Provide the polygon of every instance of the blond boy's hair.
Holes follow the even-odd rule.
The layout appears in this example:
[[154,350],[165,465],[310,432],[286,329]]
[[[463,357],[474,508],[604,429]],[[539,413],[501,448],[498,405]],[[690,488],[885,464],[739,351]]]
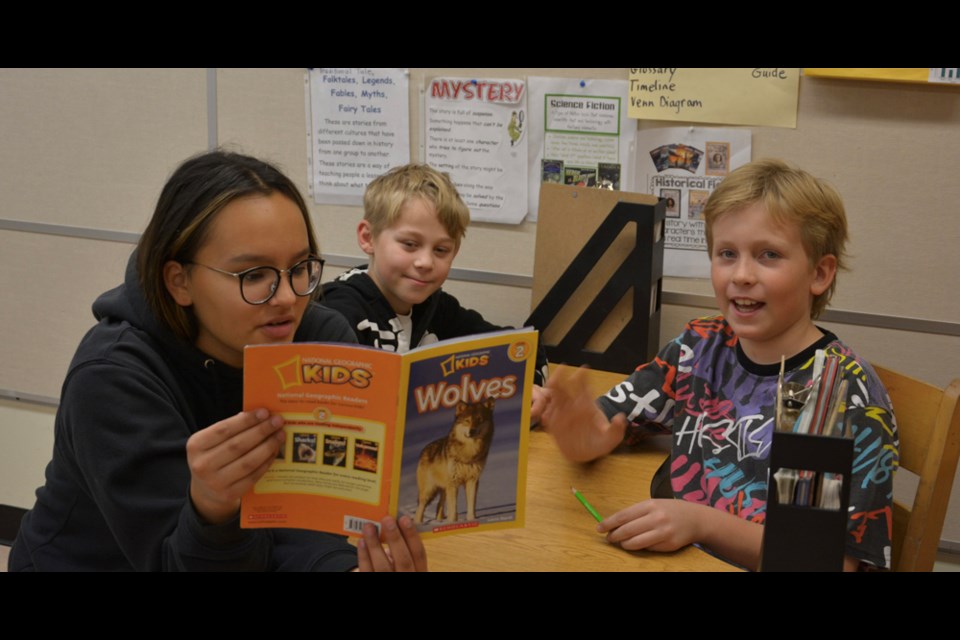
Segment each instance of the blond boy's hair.
[[447,173],[439,171],[425,164],[414,163],[393,168],[369,183],[364,195],[364,219],[370,224],[374,236],[395,223],[399,217],[402,206],[412,198],[423,198],[435,207],[439,221],[453,240],[459,245],[470,222],[469,211]]
[[[777,159],[765,159],[750,163],[731,172],[710,196],[703,212],[707,245],[711,255],[713,246],[712,228],[717,219],[727,213],[744,209],[756,203],[762,203],[778,224],[791,223],[798,225],[804,248],[813,266],[825,255],[836,256],[838,271],[846,268],[845,247],[848,237],[848,226],[842,199],[834,187],[804,171]],[[813,300],[810,317],[817,318],[829,302],[836,288],[837,280],[836,275],[829,288]]]

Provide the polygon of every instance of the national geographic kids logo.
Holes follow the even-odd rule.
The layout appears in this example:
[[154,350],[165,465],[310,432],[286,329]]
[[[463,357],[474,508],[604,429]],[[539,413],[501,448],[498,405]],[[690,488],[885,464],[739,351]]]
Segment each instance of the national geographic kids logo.
[[350,367],[341,365],[307,362],[303,362],[299,355],[273,367],[278,376],[283,390],[296,386],[308,384],[325,384],[336,385],[349,384],[354,387],[362,389],[369,386],[373,377],[372,371],[361,367]]
[[489,354],[484,353],[482,354],[473,354],[465,356],[455,354],[440,362],[441,370],[444,377],[450,376],[458,371],[469,368],[486,366],[489,362]]

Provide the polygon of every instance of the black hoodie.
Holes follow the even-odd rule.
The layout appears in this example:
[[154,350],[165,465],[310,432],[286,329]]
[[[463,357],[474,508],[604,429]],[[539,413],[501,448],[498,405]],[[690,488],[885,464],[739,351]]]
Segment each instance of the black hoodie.
[[[211,358],[167,330],[150,311],[137,280],[135,251],[127,267],[125,284],[101,295],[92,306],[98,323],[84,337],[70,365],[61,393],[61,402],[56,416],[54,452],[34,508],[25,515],[9,559],[9,570],[345,570],[357,565],[355,549],[339,536],[300,530],[240,530],[238,517],[223,525],[202,524],[188,496],[190,478],[185,449],[187,439],[194,433],[242,410],[242,371]],[[331,310],[311,302],[296,333],[295,341],[357,341],[343,317]]]

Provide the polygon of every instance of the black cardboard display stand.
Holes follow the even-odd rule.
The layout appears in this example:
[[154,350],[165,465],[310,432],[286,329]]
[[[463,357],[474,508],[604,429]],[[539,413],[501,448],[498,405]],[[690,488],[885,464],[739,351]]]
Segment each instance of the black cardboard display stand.
[[[639,364],[650,361],[659,350],[664,240],[665,200],[660,200],[656,206],[620,201],[614,207],[531,314],[526,323],[543,333],[567,301],[571,292],[578,287],[614,240],[629,223],[636,223],[635,243],[633,248],[564,337],[556,344],[545,344],[549,361],[577,366],[586,365],[596,369],[630,374]],[[589,350],[584,347],[606,318],[632,286],[633,290],[632,316],[603,353]]]
[[[815,572],[842,571],[849,518],[848,510],[853,453],[853,439],[805,435],[786,432],[774,432],[772,439],[768,485],[768,500],[761,555],[760,572]],[[781,468],[843,474],[839,510],[831,510],[812,507],[779,504],[774,473]]]

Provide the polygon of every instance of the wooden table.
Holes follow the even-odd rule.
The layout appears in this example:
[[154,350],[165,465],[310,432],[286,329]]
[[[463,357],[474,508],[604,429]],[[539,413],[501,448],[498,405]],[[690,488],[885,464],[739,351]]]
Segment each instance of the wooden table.
[[[510,529],[433,538],[425,541],[430,569],[434,571],[734,571],[738,569],[694,547],[689,547],[673,553],[629,552],[606,542],[605,537],[595,531],[596,522],[571,493],[571,486],[576,487],[604,517],[650,496],[649,485],[654,473],[669,453],[669,442],[660,437],[639,449],[615,453],[589,464],[572,463],[564,458],[549,435],[538,430],[530,433],[527,484],[527,510],[524,528]],[[598,396],[625,376],[591,371],[590,389]]]

